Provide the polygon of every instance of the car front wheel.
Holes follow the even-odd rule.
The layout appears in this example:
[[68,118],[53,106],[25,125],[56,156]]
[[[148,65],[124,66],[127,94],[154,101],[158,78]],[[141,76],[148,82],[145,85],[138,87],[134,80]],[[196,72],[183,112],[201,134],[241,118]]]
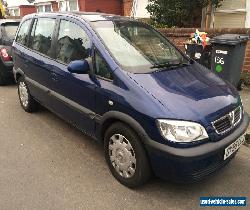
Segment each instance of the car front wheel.
[[122,123],[115,123],[106,132],[104,141],[105,157],[108,164],[110,170],[114,177],[122,184],[126,186],[131,188],[139,186],[147,182],[151,176],[151,169],[144,148],[141,143],[139,138],[133,130],[128,126]]

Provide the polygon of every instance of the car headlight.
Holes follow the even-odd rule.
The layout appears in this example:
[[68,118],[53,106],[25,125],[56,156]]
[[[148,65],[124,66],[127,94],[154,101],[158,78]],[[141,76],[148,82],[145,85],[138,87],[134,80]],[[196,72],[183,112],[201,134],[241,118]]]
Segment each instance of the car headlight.
[[168,120],[162,119],[158,119],[157,121],[158,127],[162,136],[167,140],[180,143],[187,143],[202,140],[208,138],[208,135],[204,127],[197,123],[185,121]]

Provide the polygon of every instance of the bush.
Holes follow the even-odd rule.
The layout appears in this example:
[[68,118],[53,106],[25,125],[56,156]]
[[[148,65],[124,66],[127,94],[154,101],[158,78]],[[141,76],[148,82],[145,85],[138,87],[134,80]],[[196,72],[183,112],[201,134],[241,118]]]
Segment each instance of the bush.
[[150,14],[154,26],[167,27],[171,27],[175,26],[178,27],[189,26],[193,24],[195,20],[195,14],[197,17],[197,11],[200,18],[202,8],[206,7],[210,4],[211,4],[215,7],[219,7],[222,0],[149,0],[149,4],[147,7],[147,9]]
[[241,75],[241,79],[243,80],[246,85],[250,87],[250,72],[243,72]]

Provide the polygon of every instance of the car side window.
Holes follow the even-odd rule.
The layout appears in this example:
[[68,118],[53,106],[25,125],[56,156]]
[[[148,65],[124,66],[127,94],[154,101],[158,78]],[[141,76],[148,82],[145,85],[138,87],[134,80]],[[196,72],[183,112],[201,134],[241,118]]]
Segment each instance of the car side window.
[[16,42],[22,45],[26,46],[28,40],[29,32],[29,28],[32,21],[32,19],[27,19],[29,20],[24,21],[20,27],[19,31],[17,35]]
[[59,33],[58,37],[56,55],[56,59],[66,64],[68,64],[72,61],[77,60],[82,60],[90,56],[91,46],[91,42],[88,36],[84,30],[79,26],[76,24],[69,21],[63,20],[61,20],[60,25]]
[[56,22],[56,19],[46,18],[39,18],[34,22],[31,34],[31,41],[30,48],[45,55],[46,55],[50,56],[51,52],[51,48],[52,40],[53,33]]
[[100,54],[100,53],[96,51],[95,54],[95,73],[96,75],[109,80],[113,80],[113,76],[112,76],[110,67],[108,65],[104,59]]

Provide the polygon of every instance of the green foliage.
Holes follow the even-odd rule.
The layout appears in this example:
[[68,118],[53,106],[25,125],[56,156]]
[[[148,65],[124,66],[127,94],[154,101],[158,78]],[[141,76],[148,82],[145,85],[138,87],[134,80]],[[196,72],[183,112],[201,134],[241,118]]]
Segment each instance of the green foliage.
[[244,82],[246,85],[250,87],[250,72],[242,72],[241,74],[241,78]]
[[163,26],[174,27],[172,26],[183,27],[186,23],[186,25],[191,24],[194,20],[194,15],[197,11],[201,13],[202,8],[203,8],[209,5],[210,2],[214,7],[219,7],[222,0],[149,0],[149,5],[147,6],[147,10],[148,10],[151,16],[151,20],[153,21],[153,25],[157,26],[158,25]]

